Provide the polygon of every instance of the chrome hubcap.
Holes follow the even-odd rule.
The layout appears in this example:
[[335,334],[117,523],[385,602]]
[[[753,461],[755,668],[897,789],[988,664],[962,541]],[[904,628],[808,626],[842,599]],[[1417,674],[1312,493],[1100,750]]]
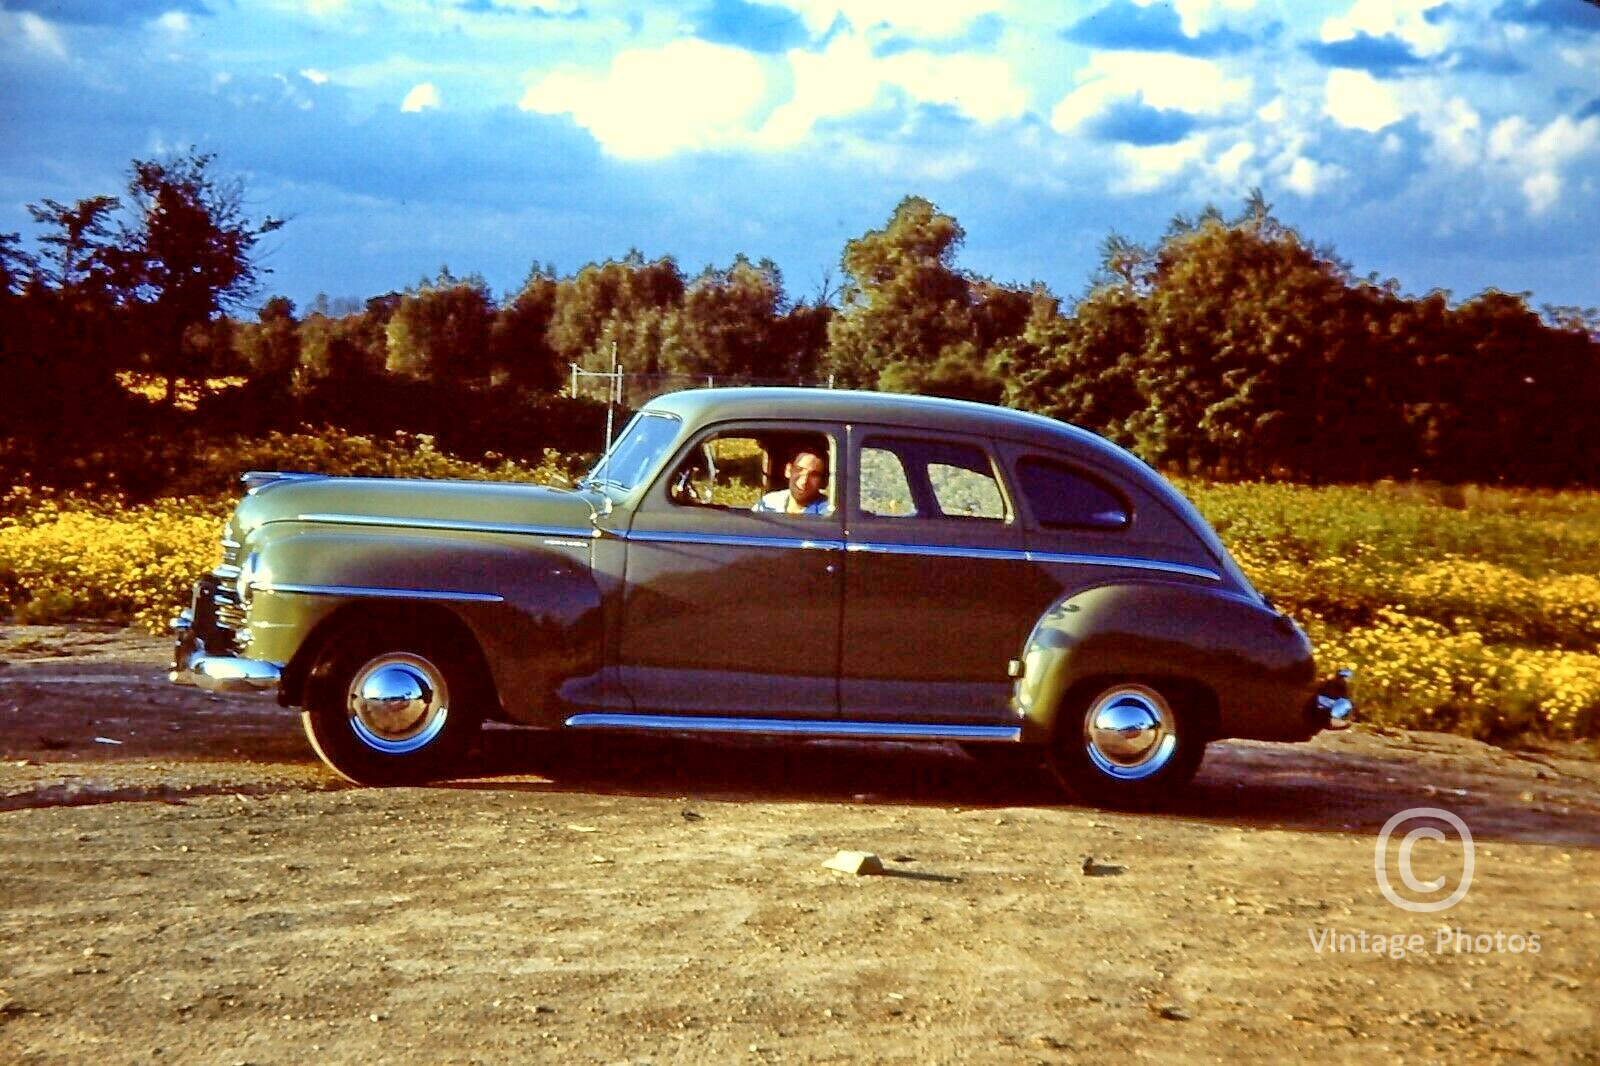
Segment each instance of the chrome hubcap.
[[352,732],[368,747],[387,754],[404,754],[417,751],[431,743],[444,728],[449,714],[449,690],[442,671],[429,660],[411,653],[386,653],[368,662],[354,674],[347,695],[347,713]]
[[1139,780],[1157,773],[1170,762],[1177,749],[1176,719],[1170,706],[1160,693],[1146,686],[1126,685],[1104,692],[1090,707],[1084,718],[1084,743],[1089,760],[1103,774],[1121,780]]

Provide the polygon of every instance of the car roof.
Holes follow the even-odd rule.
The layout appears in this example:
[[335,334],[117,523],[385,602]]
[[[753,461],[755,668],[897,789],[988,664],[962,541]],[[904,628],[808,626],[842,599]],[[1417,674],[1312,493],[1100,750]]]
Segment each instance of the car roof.
[[687,390],[663,395],[646,404],[644,410],[670,412],[692,426],[727,420],[777,419],[801,419],[851,423],[864,422],[929,430],[983,434],[1058,447],[1067,442],[1127,461],[1139,462],[1130,454],[1091,432],[1044,416],[975,402],[927,396],[816,388],[772,387],[737,387]]
[[932,431],[960,432],[1005,439],[1031,446],[1091,453],[1164,501],[1200,537],[1236,584],[1247,591],[1252,587],[1207,521],[1187,498],[1135,454],[1087,430],[1040,415],[975,402],[927,396],[818,388],[772,387],[735,387],[688,390],[666,394],[649,401],[640,411],[666,412],[683,419],[685,435],[716,422],[779,419],[880,424]]

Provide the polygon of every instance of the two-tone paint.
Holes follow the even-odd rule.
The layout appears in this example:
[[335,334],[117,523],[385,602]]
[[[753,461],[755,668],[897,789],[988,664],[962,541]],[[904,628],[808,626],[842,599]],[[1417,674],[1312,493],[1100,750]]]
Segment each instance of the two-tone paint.
[[[224,562],[198,584],[192,609],[179,619],[174,680],[220,690],[275,688],[286,705],[303,703],[309,669],[344,635],[376,623],[450,627],[469,636],[487,672],[495,701],[489,716],[530,726],[730,731],[1046,744],[1059,729],[1058,717],[1105,679],[1141,679],[1179,689],[1207,736],[1295,740],[1348,719],[1349,702],[1319,686],[1304,632],[1260,597],[1194,507],[1148,466],[1097,436],[1043,417],[958,401],[817,390],[696,390],[659,398],[640,414],[667,443],[621,485],[601,477],[574,489],[484,483],[255,474],[224,535]],[[832,515],[798,516],[680,505],[669,495],[670,474],[710,436],[727,430],[820,432],[833,440]],[[1003,521],[917,520],[867,515],[856,506],[855,481],[862,444],[882,435],[909,435],[973,445],[990,457],[1006,498]],[[1132,521],[1117,529],[1051,529],[1036,519],[1018,486],[1018,463],[1039,456],[1089,471],[1128,502]]]

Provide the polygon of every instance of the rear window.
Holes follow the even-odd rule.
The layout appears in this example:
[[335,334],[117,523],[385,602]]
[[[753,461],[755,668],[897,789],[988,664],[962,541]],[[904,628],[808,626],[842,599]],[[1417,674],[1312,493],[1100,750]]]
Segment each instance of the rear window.
[[1117,530],[1127,527],[1131,520],[1131,508],[1123,497],[1098,479],[1064,464],[1036,457],[1025,457],[1018,466],[1020,488],[1037,521],[1044,527],[1055,528],[1102,530]]

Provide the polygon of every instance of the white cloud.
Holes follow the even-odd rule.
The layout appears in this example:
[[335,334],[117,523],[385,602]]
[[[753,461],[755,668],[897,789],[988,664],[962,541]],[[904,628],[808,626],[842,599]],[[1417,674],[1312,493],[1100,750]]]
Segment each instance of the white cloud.
[[1471,105],[1461,98],[1451,98],[1438,107],[1418,112],[1423,128],[1431,135],[1435,146],[1445,161],[1460,168],[1475,166],[1481,159],[1483,153],[1481,116]]
[[1345,177],[1347,172],[1337,165],[1320,163],[1303,156],[1295,158],[1283,180],[1285,187],[1307,198]]
[[842,137],[830,149],[884,175],[893,175],[897,181],[927,181],[943,182],[961,179],[978,171],[985,161],[979,154],[967,150],[930,154],[910,145],[889,143],[878,140],[869,141],[853,137]]
[[1582,74],[1590,74],[1600,66],[1600,41],[1590,43],[1564,46],[1557,49],[1558,54],[1564,62]]
[[[628,158],[659,158],[678,151],[721,147],[784,148],[803,142],[821,122],[859,114],[885,102],[886,93],[897,90],[912,102],[947,105],[973,121],[986,125],[1020,117],[1026,110],[1026,97],[1003,58],[977,55],[940,55],[917,49],[879,58],[863,33],[837,33],[822,53],[796,49],[786,55],[789,77],[784,79],[749,52],[696,39],[679,39],[656,49],[634,49],[617,54],[606,74],[558,70],[527,88],[519,104],[523,110],[570,115],[611,154]],[[787,82],[789,97],[773,107],[773,92]]]
[[191,30],[191,22],[188,14],[180,11],[168,11],[155,20],[155,24],[165,31],[174,35],[185,35]]
[[1252,83],[1249,77],[1229,78],[1218,63],[1195,58],[1136,52],[1095,52],[1086,67],[1078,73],[1079,87],[1060,100],[1052,111],[1051,124],[1058,132],[1071,132],[1118,101],[1141,98],[1146,105],[1160,110],[1176,110],[1191,114],[1214,115],[1249,99]]
[[[24,12],[17,16],[14,24],[29,47],[35,51],[57,59],[66,59],[69,53],[64,39],[58,28],[44,19],[30,12]],[[0,12],[0,17],[4,16],[4,12]]]
[[1442,22],[1430,22],[1426,16],[1428,11],[1441,6],[1442,0],[1356,0],[1344,15],[1327,18],[1321,26],[1321,39],[1325,42],[1349,40],[1361,32],[1373,37],[1395,36],[1410,46],[1418,55],[1429,56],[1442,52],[1450,42],[1450,28]]
[[1519,116],[1512,116],[1497,123],[1488,134],[1486,146],[1489,159],[1520,177],[1520,189],[1532,214],[1540,214],[1549,210],[1560,200],[1563,188],[1562,169],[1578,157],[1591,152],[1600,144],[1600,117],[1592,117],[1577,123],[1567,116],[1560,116],[1541,129]]
[[907,34],[943,37],[957,34],[973,20],[985,14],[1003,12],[1011,5],[1008,0],[874,0],[790,0],[779,5],[798,12],[809,30],[817,34],[826,32],[841,15],[857,30],[865,31],[880,26]]
[[1217,173],[1227,182],[1236,183],[1240,181],[1244,166],[1256,155],[1256,149],[1254,145],[1246,141],[1237,143],[1217,157],[1214,166]]
[[1522,182],[1521,189],[1528,202],[1531,213],[1537,215],[1545,213],[1560,200],[1562,191],[1562,178],[1554,173],[1546,171],[1529,176]]
[[570,114],[576,123],[589,131],[608,153],[625,158],[660,158],[681,149],[709,148],[738,142],[766,100],[767,78],[759,60],[747,52],[694,39],[678,39],[658,49],[632,49],[617,53],[606,76],[566,72],[552,73],[527,89],[518,105],[524,110],[547,114]]
[[1202,160],[1208,142],[1204,135],[1195,135],[1173,144],[1143,147],[1120,144],[1115,148],[1115,156],[1124,169],[1123,176],[1111,186],[1114,193],[1139,194],[1154,192],[1164,187],[1181,174]]
[[550,14],[570,14],[580,9],[582,5],[576,0],[499,0],[499,5],[504,7],[521,10],[530,10]]
[[761,140],[778,145],[788,145],[801,141],[820,120],[866,110],[874,103],[880,87],[879,64],[865,38],[852,34],[840,34],[820,53],[792,50],[788,57],[792,69],[794,86],[791,98],[775,109],[760,133]]
[[1026,94],[1013,81],[1010,68],[1004,59],[991,56],[947,56],[915,51],[898,54],[883,61],[883,76],[886,81],[901,88],[915,100],[950,105],[971,119],[986,124],[1020,117],[1026,108]]
[[[1174,6],[1180,16],[1181,29],[1189,36],[1196,36],[1221,21],[1217,16],[1219,11],[1249,11],[1256,6],[1255,0],[1176,0]],[[1148,6],[1155,0],[1135,0],[1143,6]]]
[[406,95],[401,106],[401,111],[409,113],[416,113],[428,109],[437,109],[440,105],[440,97],[436,86],[429,81],[415,85]]
[[330,79],[328,74],[320,70],[313,68],[306,68],[299,72],[304,79],[316,85],[322,85],[327,83]]
[[1324,111],[1337,122],[1348,127],[1374,132],[1403,118],[1404,113],[1394,90],[1364,71],[1339,69],[1330,72],[1325,87]]

